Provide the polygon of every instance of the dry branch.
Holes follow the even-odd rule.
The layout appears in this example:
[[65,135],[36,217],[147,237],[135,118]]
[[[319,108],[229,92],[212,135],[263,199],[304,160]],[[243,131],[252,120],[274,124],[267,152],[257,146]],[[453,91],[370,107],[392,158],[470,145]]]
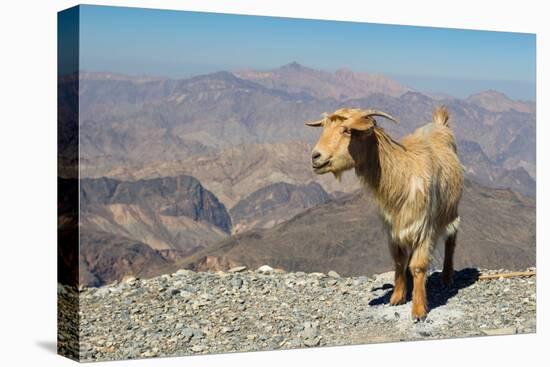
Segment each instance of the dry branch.
[[504,273],[488,274],[484,274],[480,275],[478,279],[481,280],[486,280],[503,278],[522,277],[527,277],[534,276],[536,275],[536,271],[524,271],[522,272],[510,272]]

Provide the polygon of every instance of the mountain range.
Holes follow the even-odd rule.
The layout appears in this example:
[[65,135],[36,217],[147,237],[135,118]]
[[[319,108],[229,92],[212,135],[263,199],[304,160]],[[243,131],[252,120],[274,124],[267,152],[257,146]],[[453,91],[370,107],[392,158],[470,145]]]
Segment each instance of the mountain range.
[[[221,72],[180,80],[161,79],[149,81],[107,77],[103,74],[84,73],[80,82],[81,119],[80,128],[81,150],[81,173],[86,177],[114,176],[124,170],[134,173],[136,164],[143,175],[143,167],[149,165],[155,167],[157,176],[168,176],[175,163],[218,154],[224,149],[255,144],[293,144],[297,141],[306,144],[310,150],[318,135],[318,130],[304,127],[304,122],[316,118],[324,111],[331,111],[342,106],[357,107],[372,107],[389,112],[401,121],[400,126],[386,126],[391,134],[399,138],[430,120],[431,111],[441,103],[449,107],[463,162],[472,178],[493,187],[512,188],[528,195],[534,195],[535,170],[535,116],[533,103],[514,101],[494,91],[483,92],[466,99],[436,99],[405,87],[399,87],[396,81],[379,76],[372,76],[377,84],[387,87],[373,87],[367,74],[339,71],[332,73],[314,70],[294,63],[269,72]],[[324,84],[341,89],[348,85],[356,86],[348,94],[332,92]],[[483,157],[476,157],[473,162],[468,161],[473,143],[477,143],[480,149],[475,148]],[[487,161],[490,173],[476,168],[477,158]],[[162,172],[162,167],[167,167],[168,172]],[[185,171],[193,168],[181,167]]]
[[[226,269],[233,265],[257,266],[266,263],[289,270],[326,271],[330,268],[347,275],[385,271],[392,267],[372,200],[365,196],[353,173],[345,174],[341,183],[328,176],[316,176],[310,171],[310,152],[321,131],[303,126],[305,122],[343,106],[381,109],[397,117],[402,124],[393,126],[380,121],[396,140],[430,120],[431,110],[442,103],[448,106],[468,184],[461,210],[464,225],[461,231],[462,254],[457,253],[459,265],[517,268],[533,265],[535,250],[535,103],[513,100],[496,91],[481,92],[464,99],[424,94],[383,76],[342,69],[332,72],[312,69],[294,62],[273,70],[226,71],[179,80],[81,71],[77,85],[73,77],[59,80],[60,109],[74,115],[70,90],[79,87],[79,123],[70,118],[59,128],[67,132],[59,141],[60,185],[75,179],[74,159],[70,132],[79,131],[80,215],[79,221],[81,280],[84,284],[101,285],[130,274],[147,277],[186,267],[201,270]],[[66,223],[75,224],[74,212],[63,208],[60,215]],[[67,230],[67,238],[76,234]]]

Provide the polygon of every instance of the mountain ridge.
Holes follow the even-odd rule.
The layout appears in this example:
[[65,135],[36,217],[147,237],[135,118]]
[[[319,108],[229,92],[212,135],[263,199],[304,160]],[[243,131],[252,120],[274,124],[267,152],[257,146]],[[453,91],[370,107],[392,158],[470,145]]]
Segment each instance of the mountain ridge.
[[497,112],[504,112],[508,110],[513,109],[519,112],[530,113],[536,113],[536,106],[535,102],[516,100],[512,99],[502,92],[494,90],[485,90],[468,96],[465,100],[471,103],[476,104],[489,110]]
[[313,69],[300,64],[295,61],[275,69],[262,71],[249,70],[235,71],[234,74],[243,79],[250,80],[270,88],[299,93],[305,92],[317,98],[332,98],[338,100],[365,97],[375,93],[383,93],[398,96],[411,89],[402,85],[396,81],[379,74],[374,74],[362,72],[354,72],[346,68],[339,69],[334,72]]
[[[264,263],[290,271],[325,271],[329,268],[347,276],[385,271],[392,268],[392,261],[387,251],[386,238],[376,205],[371,197],[359,191],[306,210],[288,220],[269,229],[256,229],[232,236],[193,254],[177,265],[196,270],[226,270],[226,266],[241,265],[256,267]],[[494,266],[499,265],[513,269],[528,266],[535,261],[535,200],[509,190],[492,189],[467,181],[464,196],[459,208],[462,220],[455,260],[456,266]],[[434,265],[442,262],[442,246],[437,246]],[[509,233],[508,229],[522,227],[521,231],[515,229]],[[208,262],[215,266],[210,267]]]
[[[417,91],[408,90],[397,97],[374,92],[365,97],[341,100],[333,99],[319,99],[303,91],[298,94],[283,88],[271,89],[254,82],[241,79],[229,72],[220,72],[178,81],[158,81],[136,85],[128,81],[102,81],[89,84],[83,82],[81,99],[83,115],[81,130],[82,153],[81,159],[84,177],[99,168],[105,172],[109,165],[120,167],[137,164],[162,166],[166,162],[214,154],[227,148],[247,144],[266,144],[285,143],[297,140],[313,145],[318,135],[317,130],[304,127],[304,122],[318,117],[321,112],[334,110],[344,104],[351,107],[371,106],[388,112],[402,120],[402,126],[386,126],[391,134],[399,138],[430,120],[431,111],[441,103],[446,104],[451,112],[451,123],[459,141],[478,143],[494,169],[513,171],[522,166],[535,181],[535,156],[534,151],[536,123],[535,114],[509,109],[505,111],[491,111],[471,101],[455,99],[449,100],[436,100]],[[519,191],[528,186],[524,193],[532,194],[534,183],[516,184],[516,179],[503,183]],[[479,178],[485,185],[494,183]],[[473,167],[472,172],[481,172]],[[511,172],[502,177],[512,176]]]

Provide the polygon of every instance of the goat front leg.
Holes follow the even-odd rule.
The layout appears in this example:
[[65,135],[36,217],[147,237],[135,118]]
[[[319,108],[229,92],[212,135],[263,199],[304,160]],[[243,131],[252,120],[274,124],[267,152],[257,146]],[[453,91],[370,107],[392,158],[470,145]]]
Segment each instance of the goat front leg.
[[412,317],[414,321],[422,321],[426,318],[428,309],[427,305],[426,284],[426,278],[430,255],[430,243],[426,242],[420,244],[414,249],[409,266],[413,279],[412,311]]
[[393,242],[390,242],[390,249],[394,262],[395,267],[394,288],[390,300],[390,305],[398,305],[402,304],[406,302],[407,284],[407,276],[406,272],[407,270],[408,254],[406,250],[397,243]]

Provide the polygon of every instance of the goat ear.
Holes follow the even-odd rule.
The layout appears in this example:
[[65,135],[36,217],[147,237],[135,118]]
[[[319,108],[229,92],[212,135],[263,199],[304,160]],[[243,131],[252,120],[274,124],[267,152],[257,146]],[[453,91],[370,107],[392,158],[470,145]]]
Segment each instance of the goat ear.
[[343,124],[343,126],[349,129],[363,132],[372,129],[376,124],[375,120],[371,117],[367,116],[368,117],[363,117],[353,118],[346,120]]

